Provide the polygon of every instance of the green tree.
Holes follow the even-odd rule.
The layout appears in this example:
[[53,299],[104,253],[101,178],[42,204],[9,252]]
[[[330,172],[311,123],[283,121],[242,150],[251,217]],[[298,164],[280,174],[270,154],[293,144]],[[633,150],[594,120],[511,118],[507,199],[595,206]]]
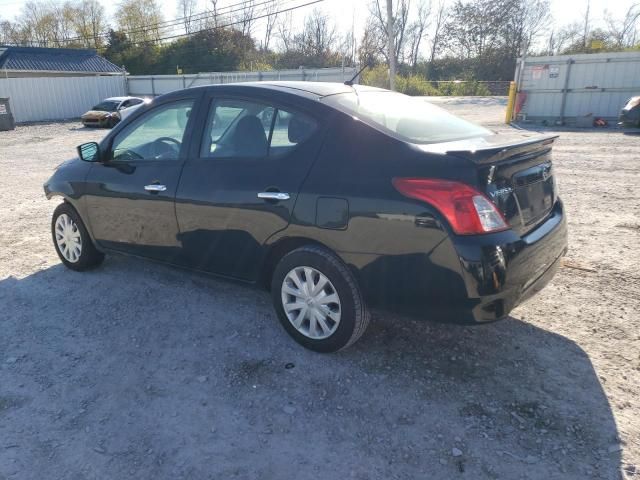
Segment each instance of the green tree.
[[161,48],[157,64],[154,69],[154,73],[175,73],[177,65],[186,73],[191,73],[211,71],[227,71],[239,69],[243,67],[249,68],[252,60],[256,60],[257,51],[254,40],[250,37],[237,30],[228,28],[215,28],[196,33],[188,37],[179,39]]
[[129,73],[135,74],[168,73],[166,72],[156,72],[156,66],[160,57],[160,48],[155,44],[151,42],[137,44],[133,44],[124,32],[111,30],[110,29],[107,40],[107,47],[104,53],[105,58],[119,66],[124,66]]

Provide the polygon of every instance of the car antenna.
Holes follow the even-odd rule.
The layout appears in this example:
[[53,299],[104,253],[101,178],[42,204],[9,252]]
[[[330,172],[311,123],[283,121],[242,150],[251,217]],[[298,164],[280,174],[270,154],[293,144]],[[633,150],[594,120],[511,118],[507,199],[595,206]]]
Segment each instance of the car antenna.
[[344,82],[345,85],[349,86],[353,86],[354,84],[355,79],[367,68],[369,67],[369,63],[367,62],[351,79]]

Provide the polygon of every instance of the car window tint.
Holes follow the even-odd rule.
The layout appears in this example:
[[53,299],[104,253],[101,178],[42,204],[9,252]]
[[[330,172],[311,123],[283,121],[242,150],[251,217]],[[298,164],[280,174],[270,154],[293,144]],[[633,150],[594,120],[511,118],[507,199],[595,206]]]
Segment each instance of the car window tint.
[[280,109],[278,109],[273,127],[269,152],[269,156],[277,156],[285,154],[310,137],[317,130],[317,125],[315,121],[308,116],[298,113],[294,113]]
[[112,144],[112,159],[121,161],[142,160],[174,160],[178,159],[187,123],[193,104],[193,100],[185,100],[158,107],[137,120],[128,128],[117,135]]
[[271,106],[257,102],[232,99],[224,99],[214,103],[209,113],[201,150],[201,156],[213,158],[254,157],[263,157],[267,155],[268,140],[275,109]]
[[317,128],[315,121],[304,115],[276,108],[272,106],[257,102],[227,99],[215,102],[209,114],[201,151],[201,157],[218,158],[250,158],[283,155],[311,136]]

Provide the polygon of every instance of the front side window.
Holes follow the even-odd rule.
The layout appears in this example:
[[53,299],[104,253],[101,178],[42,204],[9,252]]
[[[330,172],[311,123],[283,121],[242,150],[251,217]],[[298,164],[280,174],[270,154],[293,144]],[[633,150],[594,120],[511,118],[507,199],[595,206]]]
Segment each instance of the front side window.
[[143,160],[178,160],[188,119],[192,109],[193,100],[185,100],[158,107],[137,120],[133,125],[117,135],[113,142],[112,149],[112,159],[120,161]]
[[358,91],[360,92],[336,94],[324,97],[322,101],[392,135],[406,141],[422,144],[454,141],[484,135],[490,135],[490,131],[453,115],[444,110],[429,103],[422,99],[388,91]]
[[201,156],[211,158],[241,158],[274,157],[287,153],[311,136],[317,128],[315,121],[305,115],[284,110],[258,102],[228,99],[215,102],[210,112],[201,149]]

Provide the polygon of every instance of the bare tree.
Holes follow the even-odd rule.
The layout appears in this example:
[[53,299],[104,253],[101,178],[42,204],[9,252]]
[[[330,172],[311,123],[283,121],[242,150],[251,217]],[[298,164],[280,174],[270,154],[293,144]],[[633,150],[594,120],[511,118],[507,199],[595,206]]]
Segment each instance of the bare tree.
[[279,16],[279,20],[277,21],[275,26],[277,31],[277,36],[280,41],[281,45],[281,49],[286,53],[292,50],[294,45],[294,36],[292,22],[293,19],[291,10],[284,14]]
[[197,29],[194,20],[194,13],[197,8],[197,0],[178,0],[178,8],[179,14],[182,18],[185,33],[189,34],[190,33]]
[[328,16],[319,9],[314,9],[312,13],[305,18],[303,30],[298,34],[294,36],[294,42],[298,50],[304,54],[318,58],[328,56],[335,48],[337,41],[337,32],[336,27]]
[[18,22],[22,31],[22,35],[31,42],[43,46],[50,46],[53,42],[52,26],[53,15],[50,9],[41,4],[31,0],[24,4],[21,13],[18,18]]
[[439,0],[434,19],[434,25],[429,56],[429,61],[430,65],[434,61],[436,56],[439,52],[441,47],[443,36],[443,32],[447,17],[447,10],[445,0]]
[[264,37],[262,44],[262,50],[268,51],[271,42],[272,36],[273,31],[278,19],[278,9],[279,7],[278,2],[268,3],[265,9],[265,16],[266,14],[265,23]]
[[638,31],[638,25],[640,22],[640,3],[635,3],[629,7],[625,14],[624,18],[620,21],[614,18],[610,12],[605,11],[605,22],[607,26],[608,33],[613,43],[616,48],[622,48],[634,46],[636,42]]
[[554,55],[561,54],[571,46],[583,42],[583,26],[579,23],[572,23],[561,28],[550,32],[548,40],[547,53],[550,55]]
[[244,36],[251,36],[253,32],[255,16],[256,6],[255,0],[245,0],[241,7],[235,16],[234,23],[237,23],[237,29],[241,31]]
[[219,0],[210,0],[210,2],[211,6],[210,11],[213,15],[209,18],[208,16],[206,22],[207,23],[211,25],[205,25],[205,29],[208,26],[212,26],[213,28],[217,28],[218,24],[219,2]]
[[425,36],[429,23],[429,19],[431,11],[431,0],[420,0],[417,9],[416,20],[410,24],[408,31],[409,61],[413,72],[415,73],[419,57],[421,43]]
[[550,9],[549,0],[507,0],[506,9],[509,14],[500,30],[503,39],[506,52],[514,57],[520,57],[526,55],[535,41],[547,27],[550,22]]
[[101,3],[97,0],[79,0],[76,6],[77,15],[74,22],[77,35],[82,38],[83,45],[88,48],[98,48],[102,46],[103,42],[102,32],[106,30],[108,25],[106,19],[105,10]]
[[26,44],[27,39],[24,36],[22,31],[17,23],[6,20],[0,20],[0,44],[12,44],[19,45]]
[[[368,41],[371,45],[376,44],[378,53],[383,57],[385,62],[389,63],[389,56],[387,50],[388,37],[387,28],[387,17],[385,0],[372,0],[369,6],[370,19],[367,25],[368,31],[364,30]],[[395,55],[398,63],[404,60],[410,5],[411,0],[398,0],[393,15]]]

